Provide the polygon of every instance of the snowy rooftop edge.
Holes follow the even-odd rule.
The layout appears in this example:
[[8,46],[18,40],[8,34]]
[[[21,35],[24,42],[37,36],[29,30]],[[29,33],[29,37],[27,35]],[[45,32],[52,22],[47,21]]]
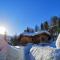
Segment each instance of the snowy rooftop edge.
[[45,33],[49,35],[51,34],[47,31],[45,29],[44,31],[32,32],[34,33],[27,32],[23,32],[22,35],[30,36],[34,36],[40,34]]

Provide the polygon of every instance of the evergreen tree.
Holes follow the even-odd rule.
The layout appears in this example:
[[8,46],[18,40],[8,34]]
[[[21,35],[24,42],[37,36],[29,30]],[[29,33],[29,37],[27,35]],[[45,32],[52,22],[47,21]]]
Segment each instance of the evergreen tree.
[[24,32],[34,32],[34,29],[27,27],[26,31],[25,29]]
[[35,28],[35,32],[38,32],[39,30],[39,26],[36,25]]
[[44,27],[42,22],[41,25],[41,30],[44,30]]
[[50,25],[55,26],[59,23],[57,23],[58,21],[58,17],[57,16],[53,16],[51,19],[51,23],[53,24]]
[[29,32],[29,27],[27,27],[25,31],[24,29],[24,32]]
[[58,23],[59,29],[60,27],[60,18],[59,16]]
[[11,44],[15,46],[19,44],[18,39],[17,41],[17,36],[15,34],[15,36],[11,38]]
[[44,24],[44,30],[48,30],[49,26],[47,21],[45,21]]

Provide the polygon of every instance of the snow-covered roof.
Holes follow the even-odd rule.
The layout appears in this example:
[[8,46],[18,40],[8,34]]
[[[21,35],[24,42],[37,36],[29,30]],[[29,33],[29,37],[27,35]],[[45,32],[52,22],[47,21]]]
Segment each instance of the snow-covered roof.
[[50,26],[49,29],[54,28],[52,27],[57,27],[57,25],[53,25],[55,26]]
[[40,34],[45,33],[49,35],[51,34],[47,31],[45,30],[42,31],[34,32],[30,33],[32,32],[23,32],[22,35],[29,36],[34,36]]

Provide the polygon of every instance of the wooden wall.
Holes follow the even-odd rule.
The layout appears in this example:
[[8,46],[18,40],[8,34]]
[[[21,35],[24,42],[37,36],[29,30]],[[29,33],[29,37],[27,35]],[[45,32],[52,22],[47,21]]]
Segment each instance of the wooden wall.
[[40,43],[49,43],[50,39],[50,36],[46,34],[37,34],[39,35],[31,36],[21,36],[20,41],[18,41],[22,44],[33,43],[37,44]]

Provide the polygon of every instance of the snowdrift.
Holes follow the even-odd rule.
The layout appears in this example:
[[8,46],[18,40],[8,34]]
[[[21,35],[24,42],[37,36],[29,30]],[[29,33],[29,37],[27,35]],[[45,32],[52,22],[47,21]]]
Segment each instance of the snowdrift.
[[24,60],[25,59],[24,56],[24,47],[19,46],[21,47],[17,46],[13,47],[15,46],[10,46],[8,47],[8,51],[7,54],[8,52],[7,56],[7,60]]
[[31,48],[30,51],[30,56],[31,60],[60,60],[60,49],[53,48],[48,46],[44,47],[41,47],[35,46]]
[[[6,41],[2,38],[0,38],[0,60],[60,60],[60,33],[57,39],[56,44],[55,43],[55,42],[49,45],[52,45],[50,46],[46,45],[42,46],[41,44],[38,45],[34,44],[30,44],[32,43],[25,45],[27,46],[12,46],[8,45]],[[56,45],[56,49],[54,45],[54,43]]]
[[3,36],[1,37],[0,38],[0,60],[6,60],[8,48],[8,45],[6,41],[4,40],[4,36]]
[[59,34],[57,39],[56,42],[56,47],[59,48],[60,48],[60,34]]
[[[43,48],[42,46],[38,46],[37,44],[36,46],[32,46],[32,48],[30,49],[30,58],[31,58],[31,60],[60,60],[60,34],[58,36],[57,40],[56,40],[56,44],[55,44],[55,42],[53,44],[51,44],[51,47],[50,46],[44,46]],[[56,45],[56,48],[54,48],[55,47],[54,44]],[[53,46],[54,46],[54,47]]]

